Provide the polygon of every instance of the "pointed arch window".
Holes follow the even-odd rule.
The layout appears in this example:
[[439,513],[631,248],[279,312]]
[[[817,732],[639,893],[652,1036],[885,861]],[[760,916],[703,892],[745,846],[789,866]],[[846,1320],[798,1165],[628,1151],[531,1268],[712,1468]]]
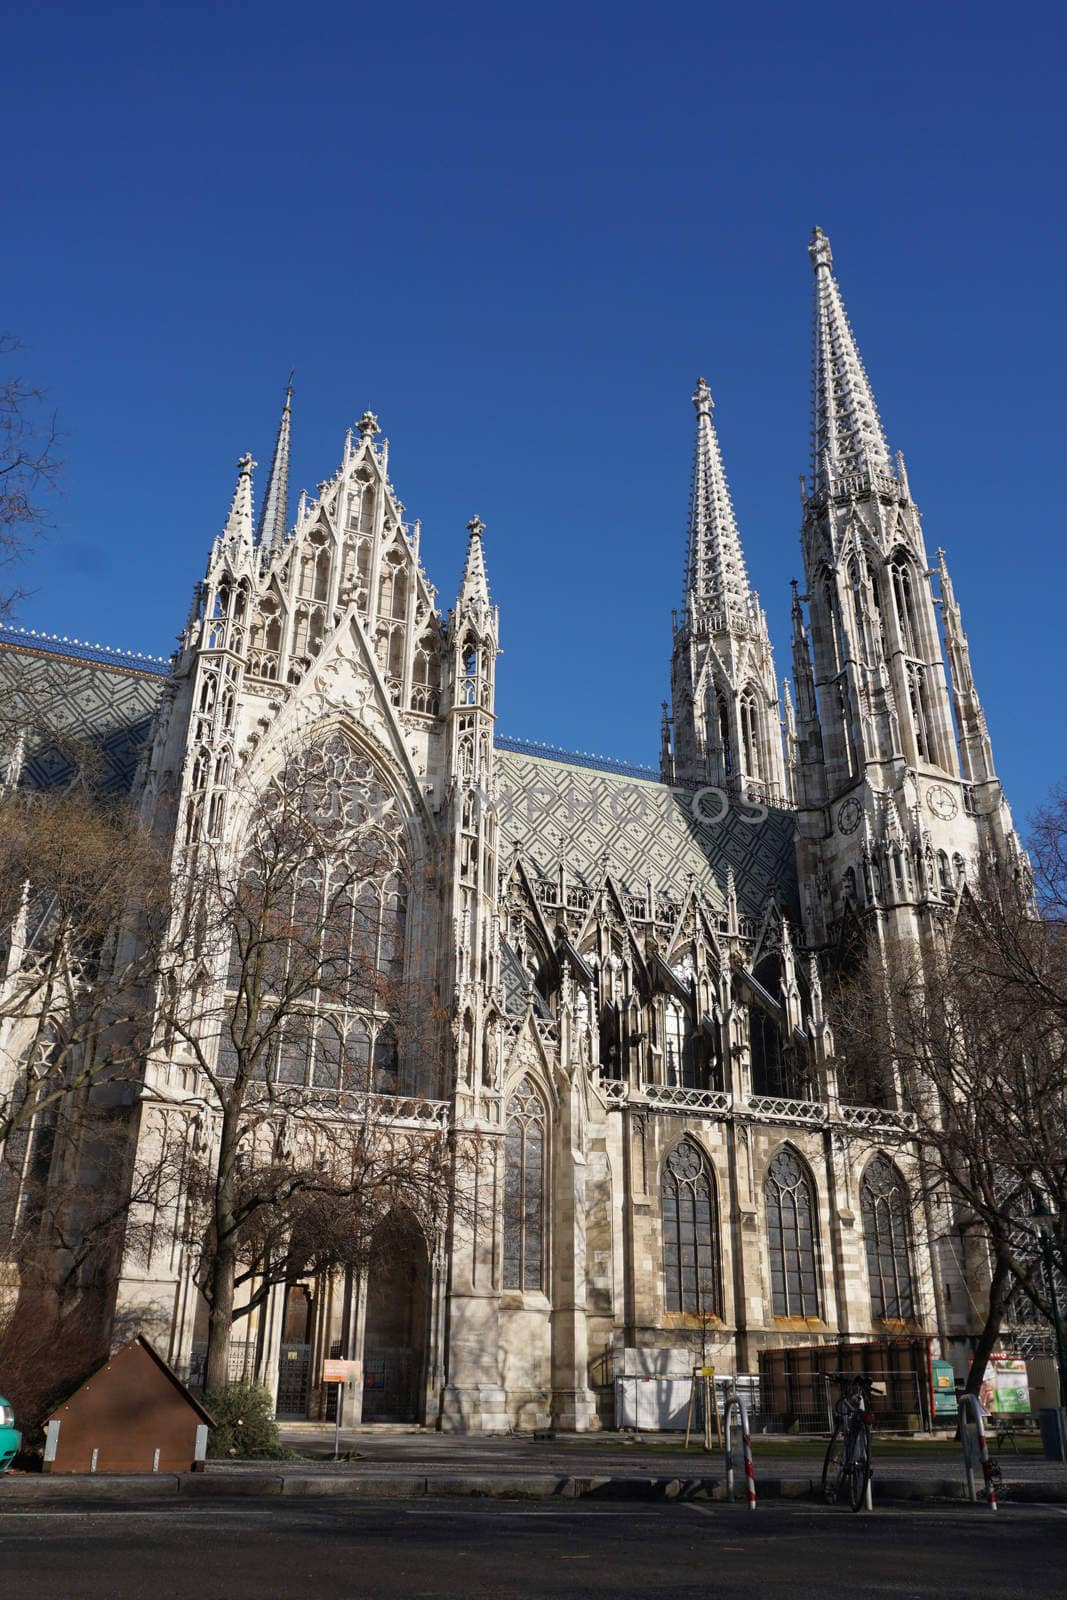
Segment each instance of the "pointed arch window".
[[666,1002],[664,1017],[664,1058],[665,1080],[668,1085],[678,1087],[693,1087],[693,1044],[689,1018],[685,1008],[677,999],[672,997]]
[[858,644],[865,643],[865,606],[859,562],[853,557],[848,564],[848,576],[851,593],[855,637]]
[[741,736],[746,774],[750,778],[759,779],[761,775],[759,724],[755,695],[751,690],[745,690],[739,702]]
[[529,1077],[524,1077],[508,1099],[505,1150],[503,1288],[533,1292],[544,1291],[544,1214],[545,1114],[543,1104]]
[[781,1029],[776,1019],[759,1002],[752,1002],[749,1009],[751,1077],[753,1094],[780,1097],[788,1093]]
[[462,705],[474,706],[477,702],[478,662],[478,653],[473,643],[468,642],[464,645],[461,655],[461,664],[462,680],[460,698]]
[[924,672],[920,666],[908,664],[908,683],[909,699],[915,732],[917,755],[922,760],[931,759],[929,736],[926,712],[926,702]]
[[601,1070],[604,1076],[613,1080],[619,1079],[622,1073],[621,1048],[621,1033],[620,1018],[617,1006],[608,1000],[600,1010],[599,1053]]
[[362,487],[358,512],[354,518],[358,532],[372,535],[374,528],[375,498],[372,485],[367,481]]
[[694,1145],[687,1140],[678,1145],[665,1159],[661,1181],[661,1197],[665,1310],[696,1315],[720,1315],[717,1224],[714,1184],[709,1167]]
[[401,621],[405,619],[407,599],[407,578],[403,565],[403,556],[395,550],[389,553],[383,566],[379,589],[379,615],[385,618]]
[[813,1191],[809,1175],[797,1155],[789,1149],[783,1149],[772,1159],[765,1184],[765,1196],[772,1293],[772,1308],[774,1316],[817,1317],[819,1313]]
[[719,735],[722,753],[723,771],[725,776],[732,775],[734,768],[733,751],[732,746],[728,703],[725,694],[720,690],[716,695]]
[[898,552],[892,559],[891,565],[892,585],[903,647],[906,653],[913,656],[917,655],[917,637],[911,564],[904,552]]
[[[824,615],[823,626],[820,630],[824,635],[828,648],[830,673],[837,674],[841,669],[845,654],[842,643],[835,582],[832,574],[824,571],[821,583]],[[817,619],[813,615],[813,623]]]
[[908,1219],[908,1196],[901,1174],[887,1157],[879,1154],[869,1163],[861,1185],[861,1209],[870,1289],[872,1317],[882,1320],[911,1320],[915,1313]]

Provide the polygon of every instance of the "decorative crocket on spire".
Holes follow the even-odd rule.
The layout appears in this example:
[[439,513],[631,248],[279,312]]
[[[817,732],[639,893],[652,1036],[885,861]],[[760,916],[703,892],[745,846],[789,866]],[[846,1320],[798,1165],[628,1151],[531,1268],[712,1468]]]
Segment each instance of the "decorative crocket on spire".
[[253,516],[252,475],[257,464],[249,452],[237,460],[238,475],[230,510],[221,538],[223,544],[234,543],[246,544],[251,549],[253,538]]
[[292,399],[293,391],[293,372],[290,372],[285,398],[278,429],[268,481],[257,532],[257,543],[271,551],[280,549],[284,543],[288,528],[288,490]]
[[816,226],[808,247],[815,274],[814,383],[812,465],[814,483],[827,488],[827,474],[834,478],[870,471],[892,475],[889,451],[874,397],[832,268],[832,254],[827,236]]
[[699,378],[692,400],[698,417],[690,510],[686,583],[686,605],[699,611],[726,612],[732,608],[751,609],[751,598],[741,544],[713,418],[713,401],[705,378]]

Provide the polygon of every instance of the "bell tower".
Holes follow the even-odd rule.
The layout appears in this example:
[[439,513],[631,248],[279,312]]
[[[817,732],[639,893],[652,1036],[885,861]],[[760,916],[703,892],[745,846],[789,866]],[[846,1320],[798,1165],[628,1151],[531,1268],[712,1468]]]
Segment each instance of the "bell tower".
[[[919,938],[918,912],[926,904],[951,902],[983,851],[1018,855],[973,679],[958,607],[942,560],[939,595],[934,590],[920,518],[900,452],[892,457],[834,272],[829,239],[816,227],[808,248],[814,272],[814,384],[811,475],[803,484],[802,546],[806,594],[793,593],[793,647],[798,736],[791,743],[791,783],[800,809],[799,844],[807,943],[823,947],[836,939],[848,907],[885,912],[879,924],[892,936]],[[942,608],[956,709],[956,724],[937,616]]]

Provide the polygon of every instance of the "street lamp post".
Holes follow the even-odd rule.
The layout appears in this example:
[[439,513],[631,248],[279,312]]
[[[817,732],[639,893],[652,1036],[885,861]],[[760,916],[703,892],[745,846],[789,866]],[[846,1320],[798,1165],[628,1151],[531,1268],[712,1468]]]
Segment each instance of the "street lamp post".
[[1050,1319],[1052,1323],[1056,1342],[1060,1406],[1067,1406],[1067,1342],[1058,1302],[1055,1265],[1052,1246],[1052,1235],[1056,1220],[1040,1191],[1035,1191],[1033,1199],[1033,1221],[1038,1232],[1050,1303]]

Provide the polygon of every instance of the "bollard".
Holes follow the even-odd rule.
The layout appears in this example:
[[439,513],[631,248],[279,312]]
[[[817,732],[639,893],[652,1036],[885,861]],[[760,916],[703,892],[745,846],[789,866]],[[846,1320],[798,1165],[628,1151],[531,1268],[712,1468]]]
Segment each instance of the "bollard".
[[970,1500],[976,1503],[977,1497],[970,1443],[967,1436],[965,1412],[968,1402],[975,1421],[977,1442],[989,1507],[994,1513],[998,1509],[982,1409],[977,1397],[965,1391],[959,1395],[960,1409],[960,1431],[964,1454],[965,1480]]
[[725,1409],[725,1456],[727,1499],[732,1502],[734,1494],[734,1487],[732,1418],[735,1407],[741,1424],[746,1478],[746,1492],[749,1509],[754,1511],[756,1507],[756,1493],[750,1433],[745,1402],[735,1393],[727,1397]]

